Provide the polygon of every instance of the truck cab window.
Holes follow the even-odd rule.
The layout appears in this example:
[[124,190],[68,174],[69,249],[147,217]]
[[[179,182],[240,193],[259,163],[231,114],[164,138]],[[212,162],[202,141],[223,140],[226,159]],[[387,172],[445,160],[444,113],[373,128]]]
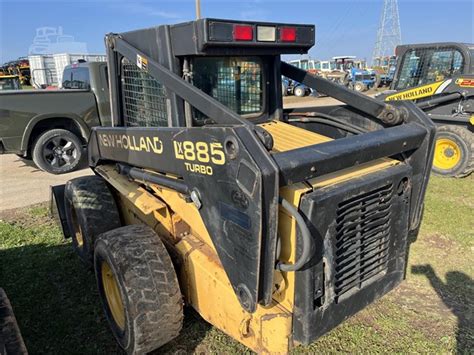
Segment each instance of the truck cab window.
[[90,88],[90,82],[89,69],[85,67],[79,67],[75,68],[64,69],[63,78],[62,87],[66,89],[84,89],[86,90]]
[[[262,64],[259,58],[253,57],[208,57],[204,58],[195,58],[193,62],[193,84],[200,89],[240,115],[257,115],[263,111],[263,83]],[[199,120],[204,118],[201,113],[194,109],[194,119]]]

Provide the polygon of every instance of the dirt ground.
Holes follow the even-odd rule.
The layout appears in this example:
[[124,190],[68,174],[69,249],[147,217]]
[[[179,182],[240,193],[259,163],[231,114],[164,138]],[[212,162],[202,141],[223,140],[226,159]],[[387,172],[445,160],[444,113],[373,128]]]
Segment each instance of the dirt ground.
[[68,180],[76,177],[91,174],[91,170],[87,168],[67,174],[61,175],[54,175],[41,171],[34,165],[32,161],[22,159],[15,155],[10,154],[8,155],[0,155],[0,211],[27,206],[49,200],[50,196],[50,186],[64,183]]

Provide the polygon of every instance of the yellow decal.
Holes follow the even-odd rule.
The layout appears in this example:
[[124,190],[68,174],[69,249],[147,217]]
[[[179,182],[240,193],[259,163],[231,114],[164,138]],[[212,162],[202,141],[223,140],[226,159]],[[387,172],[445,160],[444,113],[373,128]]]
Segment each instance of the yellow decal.
[[422,98],[432,96],[441,85],[444,82],[442,81],[418,87],[387,96],[384,101],[403,100],[413,100]]
[[156,154],[161,154],[163,151],[163,145],[161,140],[157,136],[151,137],[146,137],[130,136],[125,134],[121,135],[115,134],[107,134],[98,134],[99,144],[104,147],[113,148],[117,148],[134,151],[152,152]]
[[138,54],[137,53],[137,58],[136,63],[139,68],[145,71],[148,71],[148,62],[147,58],[143,57]]
[[458,78],[455,83],[459,86],[462,87],[474,87],[474,78]]
[[473,114],[470,118],[469,123],[474,126],[474,116]]
[[184,164],[187,171],[198,173],[205,175],[213,175],[213,170],[211,166],[204,164],[209,163],[217,165],[225,165],[225,156],[222,144],[220,143],[195,142],[189,141],[175,141],[173,142],[176,159],[185,160]]

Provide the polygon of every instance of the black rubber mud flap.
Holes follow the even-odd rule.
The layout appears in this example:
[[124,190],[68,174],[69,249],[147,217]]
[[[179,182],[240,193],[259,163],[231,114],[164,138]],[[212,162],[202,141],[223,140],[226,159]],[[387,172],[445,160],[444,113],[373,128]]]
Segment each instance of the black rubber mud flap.
[[19,355],[28,354],[15,317],[9,300],[4,290],[0,287],[0,355]]
[[63,234],[66,239],[71,237],[67,222],[65,207],[64,202],[64,198],[65,184],[60,185],[52,186],[51,185],[50,207],[50,211],[51,215],[61,227]]

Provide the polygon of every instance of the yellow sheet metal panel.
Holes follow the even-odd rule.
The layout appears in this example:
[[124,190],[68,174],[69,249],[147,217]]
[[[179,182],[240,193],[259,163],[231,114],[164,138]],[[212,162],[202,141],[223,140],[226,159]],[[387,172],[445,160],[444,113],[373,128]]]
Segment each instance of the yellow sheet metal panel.
[[137,184],[129,181],[126,177],[118,173],[112,165],[103,165],[96,168],[95,171],[103,177],[110,183],[112,184],[117,191],[135,204],[137,208],[141,210],[145,214],[149,214],[156,210],[167,206],[157,198],[149,198],[154,196],[152,196],[144,189]]
[[[294,263],[296,255],[296,222],[293,217],[288,214],[285,210],[280,207],[279,212],[278,228],[281,244],[281,250],[279,260],[286,263]],[[287,272],[275,271],[274,276],[274,292],[272,298],[288,311],[292,312],[294,303],[294,296],[295,272]],[[302,195],[312,190],[311,186],[305,183],[298,183],[280,189],[280,196],[298,208],[300,201]]]
[[400,163],[399,161],[388,158],[382,158],[376,160],[358,165],[319,177],[309,180],[308,183],[314,188],[319,188],[339,183],[357,177],[372,173]]
[[194,307],[204,319],[251,349],[259,353],[287,353],[292,346],[291,338],[292,326],[292,315],[276,303],[266,307],[258,305],[256,311],[251,314],[243,310],[217,257],[208,247],[192,235],[187,235],[176,245],[180,255],[184,258],[180,272],[180,279],[184,285],[186,302]]
[[186,202],[182,196],[175,191],[163,188],[156,185],[149,185],[155,193],[167,203],[171,210],[178,214],[185,223],[189,225],[192,234],[198,238],[216,252],[211,238],[196,206],[191,202]]
[[266,130],[272,135],[274,142],[273,152],[282,152],[316,144],[327,142],[333,140],[330,138],[307,130],[279,121],[273,121],[259,125]]
[[[96,172],[102,176],[123,196],[132,204],[145,215],[151,215],[152,220],[125,212],[127,221],[135,221],[132,223],[137,223],[138,218],[142,219],[144,223],[148,224],[154,229],[153,220],[155,216],[159,223],[163,224],[170,233],[174,233],[175,218],[168,214],[169,210],[166,210],[166,215],[161,215],[165,212],[161,209],[165,207],[178,214],[180,219],[190,227],[190,232],[199,238],[213,249],[215,248],[199,213],[199,212],[193,203],[187,202],[184,199],[178,192],[152,184],[148,185],[156,195],[153,195],[144,189],[138,184],[119,174],[115,169],[113,165],[103,165],[96,168]],[[129,210],[133,207],[127,204]]]

